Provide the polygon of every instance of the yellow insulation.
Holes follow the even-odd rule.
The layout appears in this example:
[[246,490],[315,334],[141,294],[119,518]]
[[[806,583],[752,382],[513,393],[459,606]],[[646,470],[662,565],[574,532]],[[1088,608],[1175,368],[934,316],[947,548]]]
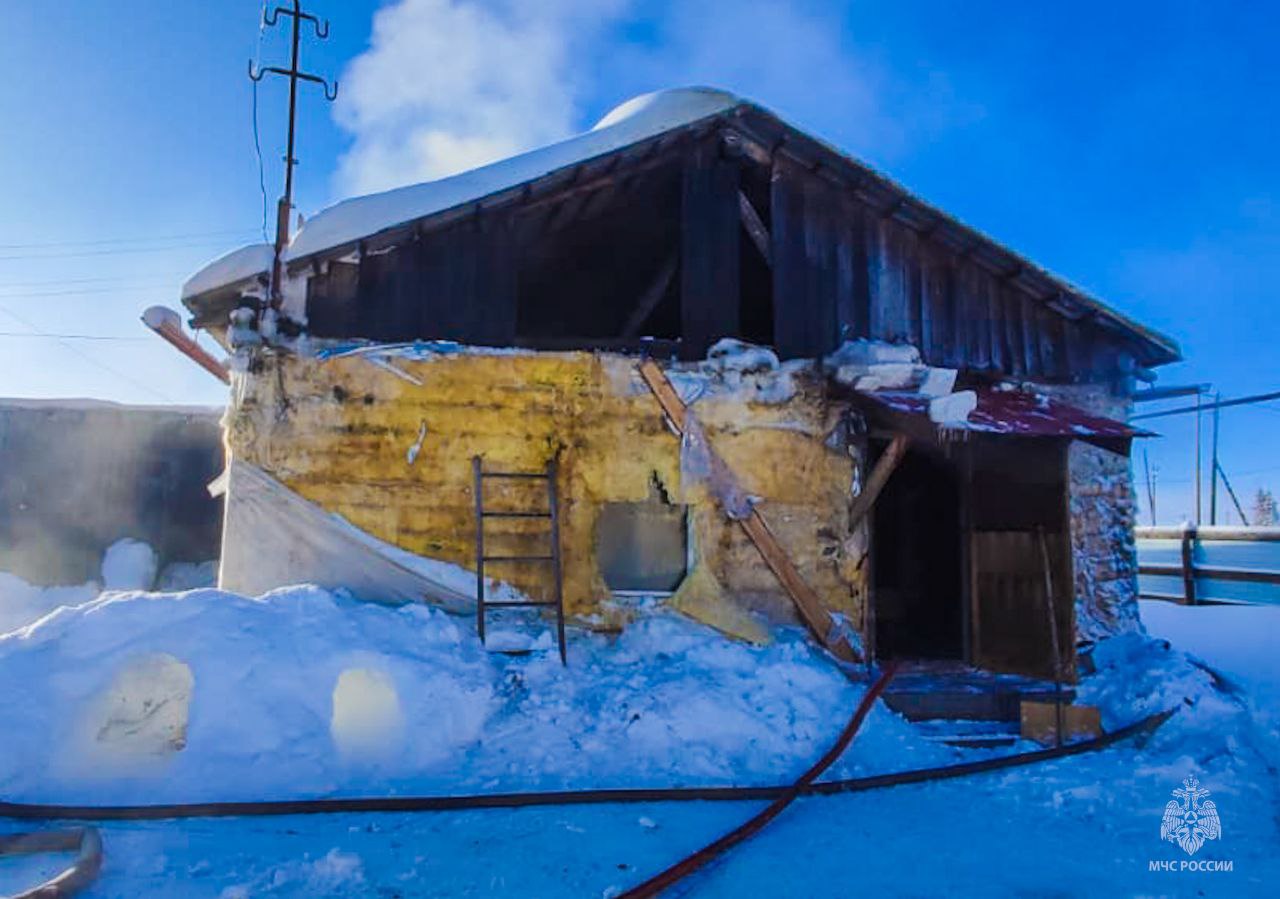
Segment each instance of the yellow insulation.
[[[609,595],[595,563],[595,518],[604,502],[645,502],[657,482],[671,501],[689,505],[698,576],[676,603],[691,615],[746,639],[763,639],[750,611],[781,621],[792,618],[790,601],[737,523],[726,520],[703,490],[681,484],[680,443],[667,427],[658,404],[636,372],[634,359],[609,353],[522,353],[446,354],[431,359],[387,359],[397,372],[357,355],[322,361],[289,355],[268,356],[261,371],[249,377],[228,418],[227,440],[232,456],[260,467],[303,496],[376,536],[412,552],[473,568],[475,555],[472,456],[482,455],[486,469],[538,471],[558,452],[565,601],[570,615],[601,615]],[[828,607],[861,622],[865,570],[847,549],[866,541],[850,540],[848,513],[855,458],[846,448],[825,445],[843,410],[826,400],[817,377],[800,374],[795,396],[783,403],[747,402],[745,391],[711,391],[693,405],[710,441],[749,493],[759,497],[771,528]],[[545,551],[546,521],[489,519],[485,527],[493,552],[519,554]],[[487,508],[545,509],[545,487],[537,481],[486,483]],[[509,564],[491,573],[536,596],[545,596],[551,582],[545,566]]]

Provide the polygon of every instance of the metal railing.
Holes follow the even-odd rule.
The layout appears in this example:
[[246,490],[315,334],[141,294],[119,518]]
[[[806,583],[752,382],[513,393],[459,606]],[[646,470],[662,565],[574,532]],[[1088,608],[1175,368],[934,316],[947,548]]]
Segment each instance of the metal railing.
[[1280,585],[1280,571],[1198,564],[1195,559],[1197,546],[1200,541],[1263,543],[1280,543],[1280,527],[1196,526],[1187,524],[1180,526],[1137,527],[1134,534],[1137,540],[1178,540],[1181,548],[1179,565],[1139,563],[1138,573],[1142,575],[1181,578],[1182,594],[1140,592],[1140,598],[1165,600],[1189,605],[1220,604],[1223,600],[1200,598],[1197,589],[1197,580],[1211,580],[1272,585]]

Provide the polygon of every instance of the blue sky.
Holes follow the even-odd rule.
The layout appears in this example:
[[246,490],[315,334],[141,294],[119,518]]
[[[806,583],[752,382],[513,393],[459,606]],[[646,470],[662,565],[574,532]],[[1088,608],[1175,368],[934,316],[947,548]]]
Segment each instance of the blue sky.
[[[338,104],[302,88],[297,203],[304,215],[350,193],[433,176],[580,130],[627,96],[658,88],[700,82],[735,90],[874,164],[925,197],[1182,343],[1188,362],[1161,370],[1161,383],[1213,382],[1225,396],[1280,388],[1276,281],[1280,280],[1280,63],[1280,8],[1272,3],[967,3],[564,0],[349,2],[312,0],[306,6],[333,23],[329,41],[305,40],[304,64],[343,83]],[[0,97],[0,335],[0,395],[85,396],[140,402],[221,403],[222,387],[143,330],[136,317],[149,303],[175,303],[180,281],[207,259],[256,237],[263,217],[245,61],[257,51],[259,0],[10,4]],[[1241,495],[1280,482],[1279,404],[1223,413],[1223,463]],[[1190,421],[1169,419],[1146,449],[1159,471],[1161,520],[1175,520],[1190,510]],[[273,204],[281,186],[284,86],[264,83],[259,96],[268,199]],[[285,61],[284,29],[263,35],[264,60]],[[18,337],[31,331],[129,340]]]

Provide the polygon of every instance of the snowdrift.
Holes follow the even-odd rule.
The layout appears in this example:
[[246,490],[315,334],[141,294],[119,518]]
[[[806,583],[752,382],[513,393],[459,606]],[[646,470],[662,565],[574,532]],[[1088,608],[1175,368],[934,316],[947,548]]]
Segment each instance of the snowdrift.
[[[0,702],[0,795],[12,801],[166,802],[651,785],[772,783],[795,775],[829,746],[861,694],[796,630],[767,648],[741,645],[677,616],[656,612],[615,638],[583,633],[571,635],[568,667],[562,667],[549,637],[527,656],[492,655],[481,648],[468,621],[422,604],[393,607],[355,601],[313,586],[279,589],[255,599],[210,589],[176,593],[110,592],[82,605],[60,608],[27,627],[0,637],[0,681],[23,685]],[[837,772],[842,776],[909,764],[934,764],[954,758],[954,751],[927,743],[892,713],[880,707]]]

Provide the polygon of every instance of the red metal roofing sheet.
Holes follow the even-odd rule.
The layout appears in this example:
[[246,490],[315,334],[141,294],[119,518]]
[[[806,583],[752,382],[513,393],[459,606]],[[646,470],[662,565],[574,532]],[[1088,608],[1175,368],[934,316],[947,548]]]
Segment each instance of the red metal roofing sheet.
[[[1137,436],[1150,436],[1152,432],[1141,430],[1119,421],[1092,414],[1075,406],[1022,390],[977,389],[977,406],[964,423],[949,423],[945,426],[981,432],[1020,436],[1045,437],[1125,439]],[[915,394],[891,392],[869,392],[861,394],[895,412],[928,416],[929,398]]]

